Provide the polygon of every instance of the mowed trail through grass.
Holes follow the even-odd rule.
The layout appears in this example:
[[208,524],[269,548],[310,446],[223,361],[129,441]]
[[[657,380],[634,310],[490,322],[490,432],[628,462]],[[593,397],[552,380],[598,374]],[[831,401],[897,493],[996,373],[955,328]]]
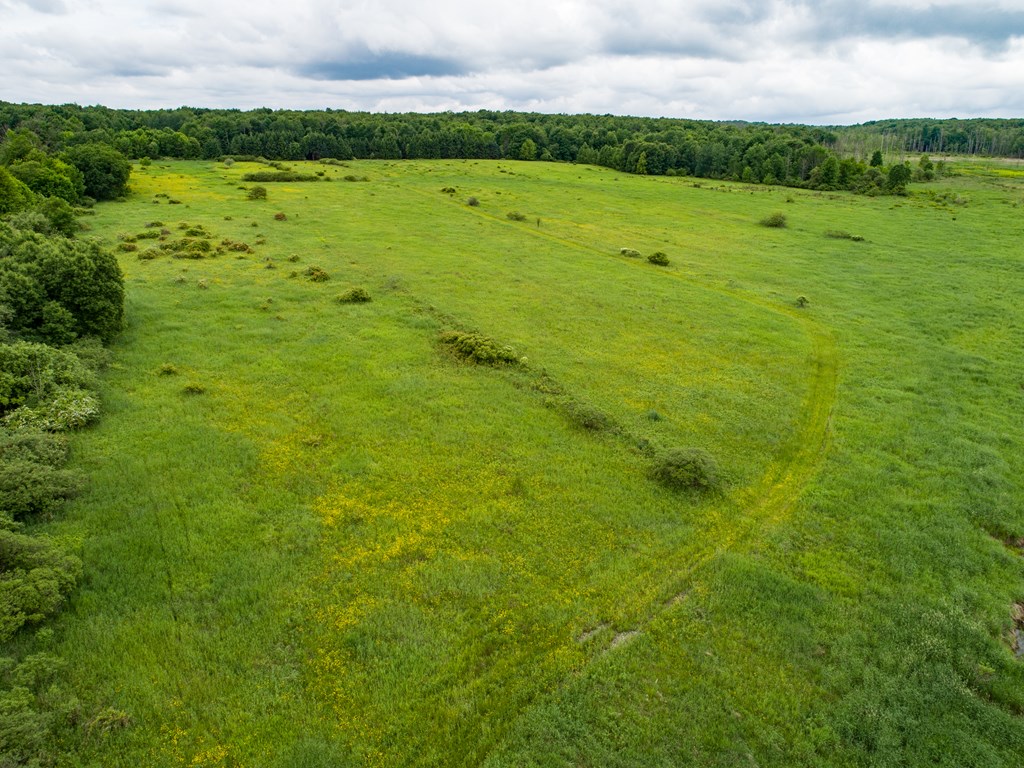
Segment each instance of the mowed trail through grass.
[[[238,184],[249,164],[174,163],[137,173],[130,201],[100,209],[93,231],[115,246],[118,236],[165,228],[171,240],[195,226],[252,249],[196,260],[135,256],[160,240],[140,239],[124,255],[131,323],[106,384],[107,418],[80,438],[75,454],[95,480],[58,531],[82,539],[88,577],[57,631],[87,712],[125,711],[133,725],[71,742],[84,757],[112,765],[323,765],[728,764],[737,759],[783,765],[868,754],[846,722],[883,689],[844,678],[841,669],[871,675],[870,628],[890,620],[894,600],[910,590],[922,604],[940,598],[922,574],[937,568],[974,573],[959,587],[986,622],[1007,614],[1016,560],[988,561],[982,521],[943,512],[951,554],[918,551],[917,523],[903,519],[903,551],[864,548],[893,492],[875,473],[890,440],[931,446],[945,422],[926,408],[909,429],[897,421],[905,403],[900,355],[926,372],[945,342],[925,341],[942,315],[957,316],[906,233],[928,231],[926,248],[937,248],[954,213],[979,237],[999,242],[983,218],[924,201],[901,202],[637,177],[566,165],[438,162],[316,166],[337,179],[331,183],[270,185],[267,202],[247,201]],[[658,449],[701,445],[718,459],[726,481],[720,494],[689,496],[658,487],[648,474]],[[524,362],[505,370],[456,361],[436,342],[440,330],[476,330],[513,347]],[[1006,681],[998,630],[976,628],[974,655]],[[575,425],[567,404],[603,412],[613,428],[593,432]],[[669,253],[668,269],[618,255],[621,246]],[[755,222],[776,208],[790,214],[789,230],[767,231]],[[367,305],[340,305],[334,297],[360,285],[374,297]],[[981,493],[1013,494],[1008,463]],[[866,244],[824,238],[826,228],[870,233]],[[943,269],[974,280],[973,267],[942,251]],[[1008,388],[974,399],[989,419]],[[911,483],[915,468],[896,463],[884,471]],[[988,353],[985,376],[1003,377],[997,353]],[[1015,512],[1004,509],[998,525],[1012,534]],[[307,279],[313,264],[330,274],[326,283]]]

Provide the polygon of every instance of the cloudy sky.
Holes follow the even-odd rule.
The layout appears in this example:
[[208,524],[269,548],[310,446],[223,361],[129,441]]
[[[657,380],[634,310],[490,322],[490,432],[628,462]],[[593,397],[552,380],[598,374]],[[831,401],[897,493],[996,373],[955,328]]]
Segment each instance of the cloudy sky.
[[99,104],[115,107],[153,108],[181,106],[357,109],[390,112],[492,109],[600,113],[837,124],[892,117],[1024,117],[1024,0],[530,0],[154,0],[0,0],[0,101]]

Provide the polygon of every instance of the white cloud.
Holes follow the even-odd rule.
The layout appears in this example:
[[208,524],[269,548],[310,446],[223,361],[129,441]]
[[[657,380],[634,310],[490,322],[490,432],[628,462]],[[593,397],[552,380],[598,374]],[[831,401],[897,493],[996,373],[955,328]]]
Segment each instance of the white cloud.
[[57,0],[0,0],[0,60],[5,72],[0,98],[10,101],[100,103],[117,107],[195,106],[427,110],[495,108],[827,123],[905,116],[1015,116],[1024,109],[1024,0],[972,3],[950,0],[871,0],[858,4],[827,0],[698,0],[682,5],[674,0],[626,4],[612,0],[526,0],[502,6],[464,0],[438,0],[430,5],[403,0],[332,2],[325,0],[199,2],[195,0],[61,2]]

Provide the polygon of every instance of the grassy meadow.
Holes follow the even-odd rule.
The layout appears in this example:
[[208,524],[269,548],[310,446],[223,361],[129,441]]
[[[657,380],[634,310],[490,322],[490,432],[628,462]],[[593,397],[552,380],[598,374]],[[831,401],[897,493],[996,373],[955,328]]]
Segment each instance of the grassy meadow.
[[[97,206],[90,233],[119,251],[126,279],[128,324],[103,383],[104,420],[74,439],[73,464],[89,473],[90,485],[49,532],[78,542],[86,576],[54,628],[51,648],[66,659],[84,723],[65,737],[70,764],[89,766],[907,766],[1017,766],[1024,751],[1024,663],[1014,652],[1014,632],[1024,627],[1024,485],[1024,374],[1019,356],[1024,345],[1024,172],[1018,166],[973,163],[902,198],[873,198],[678,178],[629,176],[589,166],[481,161],[293,163],[303,174],[322,170],[331,183],[267,183],[267,200],[248,200],[242,174],[264,168],[253,163],[163,162],[135,168],[129,200]],[[700,493],[672,491],[651,479],[658,455],[675,448],[702,448],[718,462],[720,488]],[[513,349],[518,362],[496,367],[462,361],[438,340],[444,330],[475,331]],[[185,260],[158,248],[199,226],[223,252]],[[621,247],[669,255],[664,267],[619,254]],[[372,302],[339,302],[350,288],[365,288]],[[786,215],[785,229],[757,225],[775,211]]]

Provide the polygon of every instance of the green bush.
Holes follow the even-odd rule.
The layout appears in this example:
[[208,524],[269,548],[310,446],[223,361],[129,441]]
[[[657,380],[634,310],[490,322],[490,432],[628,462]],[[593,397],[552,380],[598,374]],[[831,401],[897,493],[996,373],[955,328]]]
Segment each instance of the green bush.
[[96,420],[101,412],[98,399],[92,392],[71,387],[57,389],[48,400],[32,406],[24,405],[3,417],[2,421],[8,428],[53,431],[66,431],[80,428]]
[[261,186],[255,186],[247,191],[247,198],[250,200],[263,200],[267,199],[267,191],[265,187]]
[[627,248],[623,247],[625,248],[620,248],[620,255],[627,257],[634,258],[641,258],[641,253],[637,250],[631,248]]
[[30,461],[54,467],[62,466],[68,457],[68,444],[66,439],[60,436],[41,432],[26,431],[12,432],[0,429],[0,463],[16,461]]
[[479,200],[474,196],[472,196],[467,199],[467,205],[471,207],[477,207],[480,205]]
[[70,470],[61,469],[31,460],[17,459],[0,462],[0,509],[17,521],[29,515],[51,513],[64,501],[77,495],[84,483],[84,476],[80,473]]
[[512,348],[501,344],[479,333],[465,332],[451,330],[442,333],[439,340],[448,347],[458,356],[473,362],[492,365],[513,364],[518,363],[518,358]]
[[527,219],[526,215],[520,212],[516,211],[512,211],[507,213],[507,218],[510,220],[520,222],[524,221]]
[[371,296],[363,287],[357,287],[348,290],[337,297],[337,301],[341,303],[363,303],[371,301]]
[[261,171],[248,173],[243,176],[243,181],[252,182],[315,182],[320,180],[318,176],[314,174],[303,174],[289,170],[278,170],[274,171]]
[[666,452],[660,456],[652,472],[653,478],[668,488],[676,490],[706,491],[715,488],[720,481],[718,468],[713,458],[704,450],[696,448],[677,449]]
[[308,279],[314,282],[324,282],[329,280],[330,278],[329,274],[319,266],[311,265],[304,272]]
[[124,196],[127,192],[127,186],[131,171],[131,164],[120,152],[106,144],[98,143],[90,143],[71,147],[64,152],[64,160],[77,168],[83,174],[85,194],[97,200],[109,200]]
[[666,266],[670,263],[667,256],[664,252],[658,251],[651,254],[647,257],[648,262],[655,265],[662,266]]
[[45,336],[43,309],[48,302],[57,302],[73,316],[73,330],[78,336],[95,335],[108,342],[121,330],[123,323],[124,285],[122,273],[114,255],[93,242],[84,242],[62,237],[49,237],[33,232],[13,229],[0,221],[0,303],[9,307],[13,314],[7,324],[9,329],[25,336],[50,340]]
[[[60,658],[47,654],[41,653],[28,656],[18,663],[13,658],[0,658],[0,765],[37,767],[54,765],[61,762],[53,751],[55,741],[52,734],[58,727],[72,723],[78,710],[78,701],[63,684],[65,664]],[[36,637],[41,635],[47,630],[41,630]]]
[[8,344],[0,344],[0,414],[24,404],[37,406],[55,398],[58,394],[69,389],[88,388],[94,386],[94,375],[73,352],[54,348],[44,344],[20,341]]
[[608,430],[612,428],[613,424],[607,414],[589,403],[575,400],[569,400],[563,404],[562,410],[572,424],[582,429],[595,432]]
[[779,212],[775,212],[760,220],[760,225],[765,227],[774,228],[783,228],[787,226],[787,220],[785,214]]

